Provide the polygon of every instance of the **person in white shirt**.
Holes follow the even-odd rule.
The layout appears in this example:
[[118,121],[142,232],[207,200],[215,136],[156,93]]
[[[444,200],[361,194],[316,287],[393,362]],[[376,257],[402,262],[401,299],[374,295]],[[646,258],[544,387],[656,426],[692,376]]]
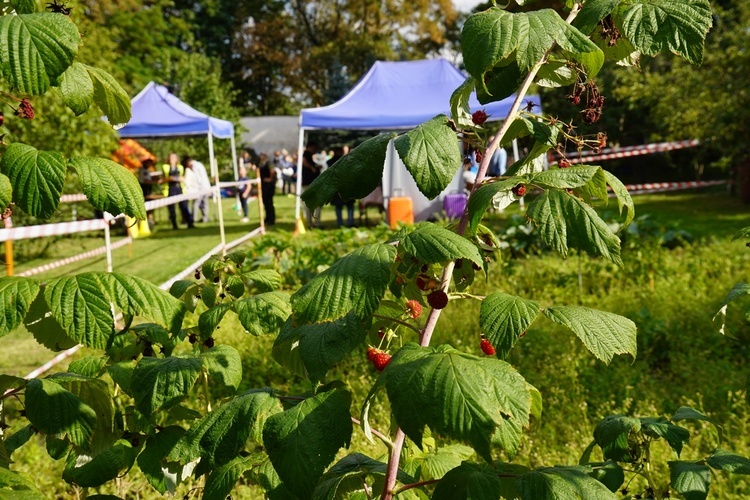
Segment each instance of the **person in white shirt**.
[[[187,156],[184,161],[185,166],[192,171],[194,179],[194,192],[203,191],[211,188],[211,184],[205,167],[202,163]],[[197,219],[198,210],[201,210],[202,222],[207,223],[209,220],[209,195],[204,195],[194,200],[192,208],[193,218]],[[188,187],[188,192],[191,192]]]

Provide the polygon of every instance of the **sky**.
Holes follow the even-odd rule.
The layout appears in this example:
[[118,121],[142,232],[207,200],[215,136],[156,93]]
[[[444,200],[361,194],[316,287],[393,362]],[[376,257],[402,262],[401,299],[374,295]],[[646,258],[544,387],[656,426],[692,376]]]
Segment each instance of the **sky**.
[[482,2],[479,0],[452,0],[457,9],[461,11],[468,12],[475,6]]

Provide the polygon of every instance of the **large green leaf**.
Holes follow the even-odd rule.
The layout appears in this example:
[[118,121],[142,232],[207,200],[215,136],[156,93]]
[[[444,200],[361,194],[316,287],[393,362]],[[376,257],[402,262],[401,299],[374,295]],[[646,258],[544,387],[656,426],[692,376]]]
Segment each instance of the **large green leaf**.
[[617,200],[619,211],[621,216],[625,211],[625,218],[624,225],[630,224],[634,217],[634,204],[632,198],[627,189],[617,177],[607,171],[603,171],[608,185],[610,186]]
[[339,449],[350,444],[352,425],[350,413],[351,397],[349,392],[339,387],[335,387],[305,400],[286,411],[270,416],[267,420],[263,430],[263,441],[271,461],[280,478],[288,488],[302,498],[309,498],[325,469],[334,459]]
[[283,282],[283,278],[276,270],[270,269],[256,269],[242,273],[242,278],[249,286],[253,286],[261,292],[268,292],[280,288]]
[[88,273],[95,274],[108,284],[108,291],[113,303],[125,314],[145,317],[175,333],[179,331],[185,311],[183,303],[173,297],[150,282],[139,277],[118,273]]
[[550,190],[545,192],[530,203],[527,212],[527,216],[537,227],[544,242],[567,257],[569,247],[579,248],[593,255],[600,255],[621,266],[623,265],[620,255],[620,240],[596,213],[593,209],[565,191]]
[[109,298],[105,292],[106,286],[101,280],[99,275],[95,273],[85,273],[75,276],[66,276],[50,281],[44,289],[44,298],[49,305],[52,316],[67,333],[69,337],[77,342],[93,348],[104,349],[114,334],[114,321]]
[[456,134],[449,124],[449,118],[444,115],[439,115],[394,140],[394,144],[399,156],[414,179],[420,191],[429,199],[437,197],[450,183],[461,165],[461,154]]
[[687,429],[674,425],[665,418],[661,417],[657,418],[649,417],[647,418],[641,418],[641,428],[643,433],[653,438],[663,438],[675,452],[679,459],[683,445],[688,443],[691,435]]
[[[24,211],[37,217],[46,219],[51,217],[58,206],[66,174],[66,166],[64,158],[56,152],[39,151],[32,147],[21,143],[14,143],[8,146],[0,162],[0,168],[4,174],[8,176],[14,188],[13,193],[13,201]],[[0,20],[6,19],[13,16],[3,16]]]
[[50,308],[44,296],[44,293],[38,293],[31,305],[24,319],[24,327],[33,335],[35,340],[40,344],[55,352],[63,351],[76,346],[78,342],[69,337],[66,331],[49,312]]
[[462,259],[467,259],[480,266],[483,264],[483,258],[478,248],[467,239],[447,229],[432,223],[426,222],[418,225],[400,241],[400,246],[406,252],[421,262],[429,264],[444,264],[451,260]]
[[80,157],[69,159],[69,165],[77,171],[82,187],[83,192],[94,207],[100,210],[115,214],[122,213],[135,218],[146,219],[143,192],[135,175],[122,166],[109,159]]
[[72,63],[77,53],[81,38],[77,28],[68,16],[54,13],[35,13],[13,16],[9,15],[0,17],[0,67],[5,78],[11,86],[23,94],[42,95],[49,87]]
[[395,257],[396,250],[393,246],[384,244],[374,244],[361,247],[339,260],[326,270],[306,284],[290,298],[295,319],[301,323],[312,323],[338,319],[351,312],[359,319],[364,319],[375,311],[386,290],[390,277],[390,269]]
[[448,472],[438,483],[432,496],[432,500],[474,500],[497,499],[503,498],[510,499],[521,498],[515,483],[515,476],[527,473],[529,469],[521,465],[503,463],[487,464],[478,464],[464,461],[462,464]]
[[36,427],[39,431],[49,435],[66,434],[75,445],[83,449],[90,449],[92,436],[97,422],[97,415],[95,411],[78,397],[54,381],[46,379],[33,379],[28,382],[25,392],[25,402],[27,417],[30,423]]
[[217,345],[201,353],[204,367],[212,378],[219,379],[225,387],[237,390],[242,380],[242,366],[241,355],[234,347],[227,345]]
[[208,462],[211,467],[228,463],[243,450],[248,439],[252,439],[259,445],[263,445],[262,434],[267,418],[283,411],[280,401],[267,389],[254,389],[232,399],[215,409],[193,425],[170,452],[169,456],[170,460],[187,463],[199,458]]
[[498,357],[505,358],[517,341],[525,332],[541,311],[537,302],[498,292],[489,295],[483,300],[480,310],[480,327],[490,342],[495,347]]
[[428,450],[421,454],[414,456],[414,462],[419,464],[420,478],[426,480],[440,479],[451,470],[460,466],[463,461],[468,459],[474,454],[474,450],[470,447],[459,444],[454,444],[433,449]]
[[544,188],[572,189],[582,186],[589,182],[601,168],[597,166],[592,166],[585,165],[581,166],[573,166],[569,168],[551,168],[545,171],[532,174],[526,176],[528,183],[537,185]]
[[587,0],[583,5],[580,11],[572,23],[580,31],[585,34],[590,35],[599,22],[612,12],[623,0]]
[[539,70],[536,82],[537,86],[553,88],[571,85],[576,82],[577,74],[567,61],[554,59],[550,57],[544,65]]
[[185,398],[196,381],[202,366],[202,358],[183,358],[179,357],[157,358],[144,357],[137,364],[132,374],[131,387],[134,394],[136,408],[146,416],[150,416],[160,409],[168,409],[176,405]]
[[37,295],[39,291],[39,284],[35,281],[27,278],[15,277],[4,277],[0,279],[0,337],[4,336],[16,328],[23,320]]
[[640,432],[642,422],[638,419],[621,415],[610,415],[601,420],[597,425],[594,431],[594,437],[595,441],[602,449],[605,459],[619,462],[632,463],[636,462],[639,458],[639,449],[629,438],[632,433]]
[[10,4],[16,12],[18,14],[30,14],[35,12],[36,5],[34,0],[11,0],[3,3],[10,3]]
[[535,65],[556,42],[567,55],[576,59],[585,66],[589,77],[594,77],[603,64],[604,57],[602,51],[575,27],[568,25],[554,10],[546,9],[524,13],[514,13],[495,7],[473,15],[468,18],[462,30],[461,45],[467,70],[476,80],[484,85],[485,75],[501,63],[507,65],[507,58],[516,60],[522,74]]
[[383,133],[365,141],[332,165],[316,179],[310,185],[303,193],[301,197],[308,207],[313,208],[320,207],[330,202],[337,192],[345,200],[363,198],[375,190],[382,181],[382,176],[388,143],[397,135],[393,133]]
[[247,457],[237,456],[227,463],[214,470],[208,475],[203,492],[202,498],[206,500],[225,500],[231,497],[230,493],[241,476],[244,472],[252,468],[256,458],[252,456]]
[[394,356],[382,375],[396,421],[410,439],[421,446],[423,429],[426,425],[436,433],[470,443],[480,456],[491,462],[491,437],[495,429],[503,423],[504,419],[513,419],[523,426],[528,425],[531,408],[531,396],[525,380],[509,364],[494,358],[481,358],[458,351],[448,346],[433,347],[423,347],[410,343],[401,348]]
[[112,446],[116,438],[113,432],[114,424],[114,408],[113,399],[106,381],[96,378],[91,378],[70,373],[58,373],[47,379],[54,381],[77,397],[96,413],[96,423],[93,429],[93,435],[91,441],[91,451],[96,454]]
[[130,98],[127,93],[120,85],[110,74],[103,70],[89,66],[85,66],[93,85],[94,91],[93,100],[106,115],[110,123],[114,126],[127,124],[131,117],[131,103]]
[[474,91],[476,82],[472,77],[468,77],[452,94],[450,99],[451,115],[454,122],[459,129],[471,129],[475,127],[472,119],[472,115],[470,105],[470,97]]
[[469,221],[469,230],[471,234],[475,233],[486,211],[498,195],[505,195],[509,200],[509,204],[516,199],[511,193],[511,190],[523,180],[521,177],[511,177],[510,179],[496,180],[489,182],[482,183],[473,193],[469,199],[468,205]]
[[4,212],[10,206],[12,202],[13,190],[11,182],[9,178],[5,174],[0,174],[0,210]]
[[66,482],[83,487],[95,487],[100,486],[116,478],[124,471],[128,470],[135,462],[137,451],[127,440],[119,440],[115,445],[96,455],[92,456],[71,452],[68,457],[62,477]]
[[298,344],[299,356],[311,381],[319,381],[324,378],[328,370],[360,345],[365,340],[367,333],[367,327],[351,313],[335,321],[304,325],[294,328],[289,322],[283,327],[282,334],[277,338],[277,343],[282,344],[293,338]]
[[0,496],[5,499],[14,500],[46,500],[48,497],[38,490],[32,478],[26,474],[9,470],[8,468],[0,467]]
[[246,299],[235,301],[233,307],[239,318],[240,323],[250,333],[256,336],[277,334],[291,313],[290,299],[287,294],[279,292],[265,292]]
[[85,65],[75,61],[61,76],[59,89],[63,98],[63,102],[78,116],[87,111],[93,102],[94,94],[94,87]]
[[637,50],[652,56],[662,51],[668,50],[683,57],[695,65],[702,62],[705,37],[712,25],[712,13],[708,0],[635,0],[628,3],[622,15],[622,24],[625,36]]
[[680,461],[669,461],[670,473],[670,482],[673,489],[680,494],[687,500],[704,500],[708,497],[708,492],[711,476],[709,467],[703,464]]
[[555,322],[571,329],[581,340],[588,349],[600,360],[609,363],[615,354],[629,354],[635,358],[637,350],[636,334],[637,328],[634,322],[624,317],[611,313],[578,306],[555,306],[544,310],[545,316]]
[[212,307],[201,313],[199,317],[198,326],[202,339],[207,339],[212,335],[228,311],[232,310],[232,303],[220,303]]
[[613,500],[617,498],[605,485],[589,475],[591,468],[584,466],[574,466],[560,467],[556,466],[538,469],[522,475],[517,479],[517,486],[522,498],[545,500],[558,500],[581,499]]
[[183,467],[176,463],[167,461],[167,457],[185,432],[181,426],[169,426],[163,428],[157,433],[148,437],[142,452],[138,455],[137,462],[140,469],[150,484],[163,495],[167,491],[173,493],[176,485],[183,479]]
[[[380,477],[385,475],[387,467],[385,463],[373,459],[360,453],[353,453],[344,457],[335,464],[323,475],[315,489],[312,496],[313,500],[335,500],[341,498],[346,498],[346,495],[363,490],[367,476],[375,476]],[[403,482],[411,480],[403,472],[398,471],[398,479]]]
[[746,475],[750,474],[750,460],[747,458],[718,448],[706,461],[709,466],[714,469],[737,474],[742,474]]

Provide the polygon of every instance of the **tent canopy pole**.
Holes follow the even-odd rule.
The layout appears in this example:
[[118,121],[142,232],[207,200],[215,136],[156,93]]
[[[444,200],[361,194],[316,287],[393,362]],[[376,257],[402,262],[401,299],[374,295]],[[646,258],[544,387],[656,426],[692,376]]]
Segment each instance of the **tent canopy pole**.
[[297,170],[296,193],[295,215],[296,223],[299,224],[301,217],[301,202],[302,180],[302,170],[304,147],[305,127],[300,127],[298,143]]
[[217,196],[218,202],[217,210],[218,214],[220,230],[220,235],[222,251],[222,256],[226,255],[226,242],[223,215],[223,207],[221,201],[221,196],[219,182],[218,164],[217,166],[214,155],[213,136],[209,125],[208,143],[209,151],[209,159],[211,167],[211,171],[213,175],[215,184],[215,191]]

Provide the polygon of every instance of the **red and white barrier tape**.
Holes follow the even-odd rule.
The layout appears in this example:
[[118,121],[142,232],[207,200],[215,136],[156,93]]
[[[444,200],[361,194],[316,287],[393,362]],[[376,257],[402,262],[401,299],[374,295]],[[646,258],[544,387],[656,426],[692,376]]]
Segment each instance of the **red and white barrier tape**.
[[62,195],[60,199],[60,203],[71,203],[76,202],[87,201],[88,198],[83,193],[79,193],[75,194],[70,194]]
[[[595,161],[631,157],[693,147],[699,144],[699,140],[687,140],[680,141],[657,143],[642,145],[603,149],[597,153],[590,151],[566,153],[566,158],[571,164],[588,163]],[[561,157],[554,153],[552,157],[557,160]]]
[[[89,258],[104,254],[107,252],[107,247],[105,246],[99,248],[53,262],[19,273],[18,276],[22,276],[25,277],[34,275],[54,269]],[[127,237],[111,245],[111,251],[122,247],[130,243],[133,241],[131,237]]]
[[39,225],[8,228],[0,230],[0,241],[15,240],[53,236],[83,232],[102,230],[109,224],[103,219],[93,219],[71,222]]
[[672,191],[699,188],[724,184],[728,181],[722,180],[715,181],[697,181],[675,182],[652,183],[642,184],[634,184],[625,186],[631,195],[636,194],[646,194],[650,193]]

